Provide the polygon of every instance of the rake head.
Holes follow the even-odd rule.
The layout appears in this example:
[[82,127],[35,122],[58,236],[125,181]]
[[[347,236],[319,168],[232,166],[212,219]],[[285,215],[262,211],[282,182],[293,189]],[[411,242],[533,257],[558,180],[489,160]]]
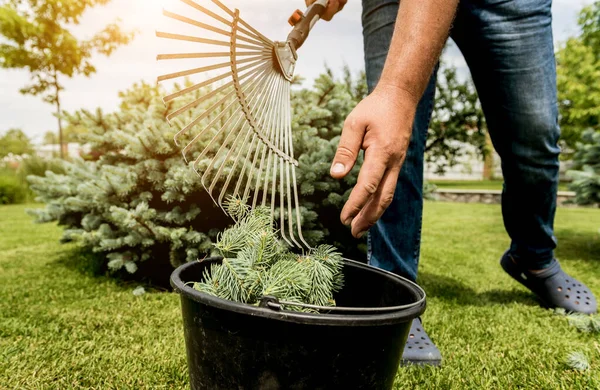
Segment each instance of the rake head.
[[[291,85],[297,56],[296,51],[303,43],[312,27],[325,9],[328,0],[320,0],[308,9],[304,15],[297,12],[291,20],[294,28],[285,42],[273,42],[243,20],[237,10],[231,10],[217,0],[210,0],[217,8],[213,11],[192,0],[179,0],[190,7],[190,12],[199,12],[209,17],[213,23],[209,24],[167,11],[163,11],[165,16],[185,24],[199,28],[199,36],[184,35],[162,32],[155,33],[160,38],[192,42],[208,47],[224,47],[223,51],[208,51],[158,55],[158,60],[192,59],[205,62],[202,66],[160,76],[158,82],[195,75],[203,75],[206,80],[186,87],[163,98],[166,103],[186,98],[186,103],[168,113],[168,122],[184,117],[191,112],[197,113],[175,136],[175,144],[181,145],[184,159],[191,162],[203,185],[215,203],[227,213],[225,203],[229,198],[241,199],[252,207],[262,206],[270,207],[274,221],[279,221],[280,234],[289,245],[301,248],[311,248],[302,236],[300,207],[296,179],[296,169],[298,162],[294,157],[291,123]],[[222,39],[208,39],[205,34],[216,35]],[[214,70],[221,74],[214,76],[206,76]]]

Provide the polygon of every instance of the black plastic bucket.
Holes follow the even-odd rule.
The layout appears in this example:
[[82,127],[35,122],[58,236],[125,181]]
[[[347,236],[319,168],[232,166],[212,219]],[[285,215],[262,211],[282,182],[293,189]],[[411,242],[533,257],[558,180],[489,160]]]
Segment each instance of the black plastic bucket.
[[192,389],[368,389],[388,389],[392,387],[412,320],[425,311],[425,293],[419,286],[394,274],[355,261],[345,260],[344,266],[345,286],[336,296],[337,306],[365,308],[401,307],[380,312],[310,314],[277,310],[232,302],[198,292],[184,283],[201,280],[203,270],[221,259],[216,258],[185,264],[176,269],[171,276],[171,284],[181,297],[189,374]]

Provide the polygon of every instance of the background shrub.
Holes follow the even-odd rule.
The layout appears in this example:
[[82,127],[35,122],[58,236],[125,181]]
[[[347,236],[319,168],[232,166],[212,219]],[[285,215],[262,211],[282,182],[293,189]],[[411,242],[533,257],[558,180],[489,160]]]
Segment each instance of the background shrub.
[[573,181],[570,186],[572,190],[576,192],[576,203],[583,205],[591,205],[600,206],[600,131],[589,129],[583,133],[581,141],[577,143],[576,150],[573,160],[574,164],[573,169],[567,173]]
[[29,191],[26,184],[17,176],[15,172],[6,169],[0,171],[0,204],[6,205],[7,204],[14,204],[23,203],[28,200]]
[[[183,113],[171,128],[164,118],[174,108],[171,101],[165,106],[161,99],[166,93],[159,88],[142,83],[120,94],[122,101],[118,112],[107,114],[99,110],[93,112],[82,110],[66,116],[67,125],[82,129],[80,140],[90,145],[93,158],[63,163],[63,173],[48,172],[45,177],[29,176],[29,182],[39,201],[46,203],[46,209],[31,211],[40,223],[55,221],[64,226],[63,241],[77,240],[82,246],[102,255],[107,269],[125,274],[134,274],[166,284],[173,267],[209,255],[216,235],[232,222],[215,206],[191,167],[184,162],[179,148],[174,145],[173,135],[219,98],[215,97],[192,112]],[[347,257],[359,260],[366,258],[366,238],[357,241],[339,221],[339,214],[356,181],[362,157],[348,176],[340,181],[331,178],[329,172],[346,116],[367,93],[364,75],[354,79],[347,70],[341,80],[336,80],[330,70],[316,80],[312,88],[294,90],[292,97],[294,150],[299,163],[297,171],[304,238],[312,245],[324,243],[336,246]],[[178,102],[178,107],[205,95],[208,91],[200,89],[185,97],[188,101]],[[201,144],[189,160],[193,162],[205,145]],[[200,128],[213,120],[213,116],[196,125]],[[198,163],[208,165],[209,157]]]
[[[48,172],[45,177],[29,176],[29,181],[39,200],[47,204],[46,209],[31,211],[39,222],[56,221],[65,227],[63,241],[77,240],[84,247],[105,256],[105,269],[147,276],[160,283],[166,283],[174,266],[211,254],[213,238],[231,222],[211,200],[194,171],[182,159],[180,149],[172,143],[175,132],[207,106],[200,107],[194,112],[186,113],[180,122],[171,128],[163,117],[172,107],[161,102],[165,92],[148,84],[139,84],[121,94],[121,109],[115,113],[80,111],[67,116],[68,125],[87,129],[80,138],[91,146],[95,160],[75,160],[63,164],[64,173]],[[345,181],[336,181],[329,176],[329,170],[346,116],[364,94],[364,79],[335,81],[330,73],[320,77],[313,88],[295,92],[293,98],[294,120],[294,143],[300,166],[297,172],[301,195],[301,210],[305,237],[312,245],[323,242],[343,248],[346,255],[356,258],[364,254],[364,241],[356,241],[339,221],[340,207],[347,198],[356,178],[358,165]],[[191,101],[206,93],[205,89],[186,97]],[[207,118],[199,127],[208,124],[213,118]]]

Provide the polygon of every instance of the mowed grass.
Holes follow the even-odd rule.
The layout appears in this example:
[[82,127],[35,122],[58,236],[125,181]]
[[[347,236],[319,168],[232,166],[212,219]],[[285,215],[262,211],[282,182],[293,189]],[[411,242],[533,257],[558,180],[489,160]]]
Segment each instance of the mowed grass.
[[[0,211],[0,389],[132,389],[189,388],[178,295],[169,292],[151,291],[139,297],[131,293],[136,284],[125,284],[103,277],[95,277],[83,267],[73,266],[84,261],[74,245],[59,245],[60,229],[53,225],[35,225],[24,212],[25,206],[1,206]],[[503,273],[497,261],[509,242],[503,228],[499,206],[438,203],[427,203],[426,208],[420,282],[428,293],[428,308],[424,318],[426,328],[443,352],[445,365],[441,368],[400,368],[395,389],[600,389],[600,349],[598,336],[580,333],[568,324],[566,319],[538,306],[532,296]],[[584,280],[595,292],[600,292],[600,210],[580,209],[559,209],[556,224],[556,231],[560,243],[557,254],[566,269]],[[592,363],[591,370],[580,372],[569,369],[563,362],[570,351],[583,351]]]
[[[449,190],[453,189],[468,190],[502,190],[503,184],[503,180],[431,180],[430,182],[435,185],[440,189],[445,189]],[[568,183],[559,183],[559,191],[569,191]]]

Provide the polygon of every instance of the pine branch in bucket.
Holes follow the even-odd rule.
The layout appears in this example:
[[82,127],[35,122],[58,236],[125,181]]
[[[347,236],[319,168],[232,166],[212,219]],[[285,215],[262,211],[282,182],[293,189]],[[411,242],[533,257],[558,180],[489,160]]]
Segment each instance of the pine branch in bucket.
[[[215,247],[223,259],[222,264],[214,264],[205,271],[202,280],[192,284],[196,290],[224,299],[256,306],[264,296],[273,296],[282,301],[322,306],[335,306],[334,294],[343,288],[342,257],[334,246],[322,245],[302,255],[292,253],[278,237],[278,233],[273,224],[270,209],[260,208],[251,209],[240,199],[230,199],[227,204],[227,213],[233,217],[236,222],[232,227],[222,232],[218,237]],[[312,311],[309,309],[290,305],[285,309],[300,311]]]

